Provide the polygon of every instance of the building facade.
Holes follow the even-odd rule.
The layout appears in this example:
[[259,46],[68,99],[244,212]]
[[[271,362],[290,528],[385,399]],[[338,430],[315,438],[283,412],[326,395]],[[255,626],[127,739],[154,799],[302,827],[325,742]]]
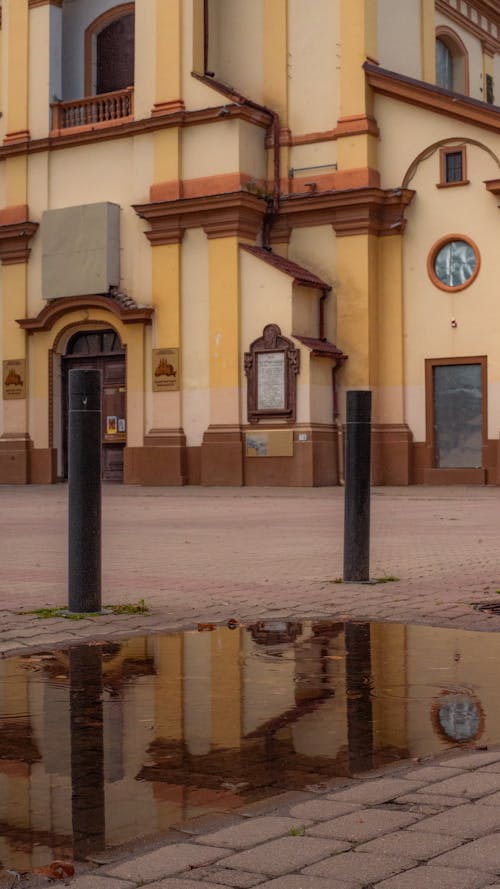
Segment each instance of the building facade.
[[0,216],[2,409],[0,415],[0,484],[53,483],[67,477],[67,378],[72,367],[101,370],[103,477],[133,484],[328,485],[342,482],[345,392],[369,388],[373,394],[373,483],[500,483],[500,311],[497,298],[500,172],[500,12],[492,0],[314,0],[276,0],[1,0]]

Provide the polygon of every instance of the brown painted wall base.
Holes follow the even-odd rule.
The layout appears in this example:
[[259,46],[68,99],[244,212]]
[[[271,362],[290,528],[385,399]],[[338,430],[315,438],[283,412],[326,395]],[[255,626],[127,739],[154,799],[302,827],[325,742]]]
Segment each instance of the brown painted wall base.
[[124,452],[124,484],[132,484],[158,486],[181,486],[187,483],[186,456],[186,441],[183,430],[153,430],[144,437],[144,447],[125,447]]
[[410,485],[412,477],[412,432],[406,424],[390,424],[380,425],[374,424],[372,428],[372,485]]
[[482,468],[449,468],[443,469],[433,468],[424,471],[424,484],[433,485],[461,485],[478,484],[483,485],[486,481],[486,470]]
[[32,447],[32,443],[28,435],[16,435],[7,433],[0,436],[0,484],[24,485],[30,483],[30,452]]
[[208,486],[212,485],[223,486],[243,486],[243,452],[242,435],[240,427],[221,426],[210,426],[204,434],[201,450],[201,484]]
[[[244,457],[245,481],[246,486],[302,486],[306,487],[334,485],[338,484],[337,459],[337,431],[332,427],[303,427],[293,430],[293,456],[277,457]],[[299,435],[308,437],[304,440],[299,440]]]
[[32,484],[53,484],[57,482],[57,452],[55,448],[34,449],[30,453],[30,480]]

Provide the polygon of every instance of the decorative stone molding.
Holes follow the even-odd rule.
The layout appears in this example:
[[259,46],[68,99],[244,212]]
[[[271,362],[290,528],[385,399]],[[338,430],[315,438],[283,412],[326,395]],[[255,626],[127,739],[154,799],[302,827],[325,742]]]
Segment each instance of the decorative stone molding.
[[38,229],[38,223],[32,222],[26,220],[9,224],[0,225],[0,263],[7,265],[27,262],[31,249],[29,246],[29,242]]
[[35,318],[17,319],[19,326],[30,334],[38,332],[51,330],[57,320],[69,312],[80,310],[86,311],[93,308],[106,309],[115,315],[125,324],[141,323],[150,324],[154,311],[152,307],[125,308],[121,302],[111,297],[90,295],[88,296],[60,298],[49,301]]
[[162,201],[132,206],[136,213],[150,223],[152,229],[145,233],[152,245],[179,243],[182,239],[185,230],[191,228],[203,228],[208,238],[215,238],[237,236],[254,240],[261,226],[267,207],[266,201],[245,191],[166,201]]
[[[277,419],[283,419],[294,423],[296,415],[296,379],[300,369],[300,352],[295,346],[293,341],[281,335],[281,331],[278,325],[271,323],[264,327],[262,336],[251,342],[249,351],[244,353],[244,368],[248,381],[247,393],[248,423],[255,424],[262,420]],[[283,356],[280,365],[282,375],[283,403],[269,407],[263,406],[260,402],[261,388],[259,384],[259,376],[265,372],[260,362],[273,356]],[[276,379],[276,368],[271,368],[272,378]]]
[[403,213],[411,201],[415,192],[409,189],[386,190],[374,187],[318,193],[292,195],[282,198],[278,219],[276,239],[281,238],[281,232],[297,227],[331,224],[339,237],[366,233],[378,235],[390,235],[399,234],[404,231],[406,223]]

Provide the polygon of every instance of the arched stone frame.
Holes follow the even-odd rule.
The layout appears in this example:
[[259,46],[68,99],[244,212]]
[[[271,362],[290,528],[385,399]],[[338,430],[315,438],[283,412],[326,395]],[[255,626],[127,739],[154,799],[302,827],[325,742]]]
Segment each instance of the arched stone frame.
[[[469,73],[469,55],[466,47],[460,36],[447,26],[439,26],[436,30],[436,48],[438,40],[446,47],[450,54],[453,64],[453,78],[451,87],[446,87],[451,89],[455,92],[468,96],[470,88]],[[436,73],[436,83],[437,81],[437,71]]]
[[84,85],[85,95],[90,96],[95,94],[95,85],[96,81],[95,68],[95,64],[96,60],[95,51],[96,40],[99,33],[105,28],[112,23],[127,15],[135,14],[135,2],[125,2],[111,8],[100,15],[86,28],[84,38]]
[[152,308],[126,310],[104,297],[75,298],[54,300],[41,311],[37,318],[27,319],[18,322],[30,335],[29,348],[30,390],[34,398],[30,409],[33,427],[31,431],[35,450],[47,451],[53,460],[55,451],[60,462],[61,440],[62,432],[60,426],[61,400],[60,377],[61,361],[70,338],[76,333],[85,330],[110,328],[117,333],[125,349],[126,362],[127,412],[127,446],[142,447],[144,436],[145,396],[145,372],[146,326],[151,324]]

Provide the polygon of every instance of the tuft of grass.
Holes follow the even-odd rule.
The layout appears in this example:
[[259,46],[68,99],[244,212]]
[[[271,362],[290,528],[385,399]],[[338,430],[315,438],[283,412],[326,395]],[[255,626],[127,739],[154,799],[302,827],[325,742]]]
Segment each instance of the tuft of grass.
[[[39,619],[62,618],[75,621],[100,617],[100,613],[95,612],[89,613],[84,612],[80,613],[70,613],[65,609],[60,607],[48,608],[47,607],[25,612],[19,612],[19,614],[30,614],[35,616]],[[137,603],[128,603],[106,606],[105,611],[116,615],[127,614],[145,614],[149,613],[149,609],[144,599],[140,599]]]
[[339,577],[337,578],[335,578],[332,582],[335,584],[342,584],[343,582],[343,578]]
[[290,837],[291,836],[304,836],[305,834],[305,828],[303,827],[292,827],[289,832]]
[[144,614],[149,613],[149,608],[144,599],[140,599],[137,603],[133,603],[114,605],[110,606],[113,614]]
[[400,580],[400,578],[396,576],[390,575],[386,575],[374,579],[375,584],[376,583],[381,583],[396,582]]

